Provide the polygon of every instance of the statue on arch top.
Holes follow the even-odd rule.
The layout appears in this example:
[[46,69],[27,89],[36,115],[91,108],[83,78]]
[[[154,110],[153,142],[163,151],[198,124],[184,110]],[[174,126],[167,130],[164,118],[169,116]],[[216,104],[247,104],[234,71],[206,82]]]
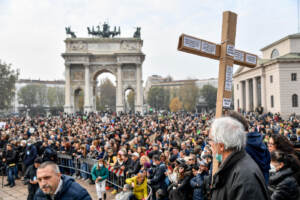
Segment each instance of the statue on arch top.
[[75,32],[71,31],[71,27],[69,26],[70,27],[65,27],[66,32],[67,36],[68,34],[71,35],[72,38],[76,38]]
[[118,32],[116,26],[114,27],[114,31],[110,31],[110,25],[109,27],[108,23],[104,23],[102,27],[103,27],[101,32],[101,29],[99,25],[98,24],[96,32],[93,25],[92,29],[89,27],[87,27],[88,33],[89,35],[101,37],[105,38],[114,37],[121,34],[120,26],[118,29]]
[[136,38],[140,39],[141,37],[141,27],[137,27],[133,37]]

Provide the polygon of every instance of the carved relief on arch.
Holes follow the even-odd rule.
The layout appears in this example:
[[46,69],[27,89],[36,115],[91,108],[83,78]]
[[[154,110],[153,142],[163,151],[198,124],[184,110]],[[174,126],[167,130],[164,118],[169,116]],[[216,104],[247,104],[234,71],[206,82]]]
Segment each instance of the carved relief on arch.
[[82,41],[77,41],[79,42],[75,41],[77,42],[68,42],[66,45],[67,52],[74,51],[83,51],[87,50],[87,43],[86,43]]

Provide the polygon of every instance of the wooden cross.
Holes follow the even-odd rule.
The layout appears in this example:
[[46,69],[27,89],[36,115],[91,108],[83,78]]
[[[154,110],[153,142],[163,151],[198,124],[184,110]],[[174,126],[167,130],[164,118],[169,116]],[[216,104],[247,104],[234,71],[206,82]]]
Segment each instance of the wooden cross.
[[219,66],[218,87],[216,107],[216,118],[221,117],[223,113],[223,108],[227,109],[231,106],[232,86],[233,64],[235,64],[253,68],[257,65],[257,57],[256,55],[239,50],[235,49],[236,24],[237,20],[237,14],[230,11],[224,11],[223,14],[222,32],[221,45],[217,44],[207,41],[183,34],[179,37],[178,50],[197,55],[212,58],[220,61]]

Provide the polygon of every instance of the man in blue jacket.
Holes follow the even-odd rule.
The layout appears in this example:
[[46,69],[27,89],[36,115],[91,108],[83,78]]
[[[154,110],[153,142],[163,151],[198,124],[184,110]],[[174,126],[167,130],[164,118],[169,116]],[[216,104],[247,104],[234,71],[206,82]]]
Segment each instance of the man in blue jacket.
[[65,199],[82,200],[92,200],[92,199],[86,189],[85,189],[77,183],[76,183],[74,179],[68,176],[61,175],[59,171],[59,167],[55,163],[47,161],[47,162],[42,163],[39,167],[37,171],[37,180],[39,184],[40,189],[35,194],[34,200],[61,200]]
[[229,116],[237,120],[241,123],[242,123],[244,127],[247,134],[246,152],[248,153],[257,164],[261,170],[264,176],[267,185],[268,183],[269,177],[270,163],[271,159],[270,158],[270,153],[267,147],[263,142],[263,138],[261,134],[255,131],[251,132],[249,132],[248,127],[249,126],[247,121],[246,120],[243,116],[236,112],[233,111],[229,113]]

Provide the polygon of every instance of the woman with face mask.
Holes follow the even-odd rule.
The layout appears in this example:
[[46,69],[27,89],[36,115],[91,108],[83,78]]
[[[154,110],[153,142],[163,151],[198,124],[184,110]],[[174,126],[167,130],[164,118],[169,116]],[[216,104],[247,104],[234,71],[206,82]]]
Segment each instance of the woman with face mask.
[[101,157],[98,162],[98,164],[94,165],[91,172],[93,181],[95,182],[97,195],[99,200],[106,199],[106,195],[105,190],[106,179],[108,178],[109,174],[109,172],[107,168],[106,167],[104,160]]
[[275,174],[270,176],[269,182],[269,186],[268,188],[271,194],[271,200],[282,200],[280,199],[289,200],[296,200],[300,197],[299,196],[298,184],[296,180],[293,176],[293,172],[291,168],[290,167],[289,161],[288,154],[285,153],[280,151],[273,151],[271,154],[271,162],[272,168],[276,170]]

